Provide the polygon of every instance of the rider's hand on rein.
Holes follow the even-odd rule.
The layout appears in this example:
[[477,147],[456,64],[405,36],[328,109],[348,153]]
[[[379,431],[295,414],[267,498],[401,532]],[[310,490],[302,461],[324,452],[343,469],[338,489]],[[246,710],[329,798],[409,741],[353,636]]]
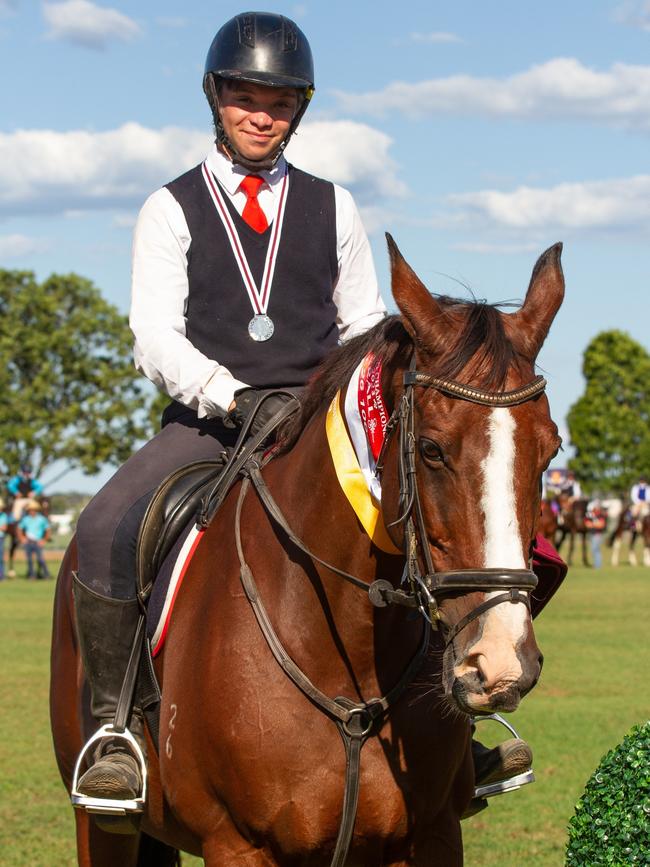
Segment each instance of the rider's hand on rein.
[[234,406],[224,418],[224,423],[227,427],[242,428],[253,415],[248,436],[253,436],[259,431],[289,402],[293,400],[298,400],[297,396],[284,390],[268,389],[245,388],[237,392],[234,399]]

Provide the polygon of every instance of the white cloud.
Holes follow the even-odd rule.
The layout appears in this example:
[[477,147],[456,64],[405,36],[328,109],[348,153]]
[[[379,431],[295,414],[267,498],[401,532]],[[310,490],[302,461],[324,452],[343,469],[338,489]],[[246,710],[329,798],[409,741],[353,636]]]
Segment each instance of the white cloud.
[[389,154],[392,139],[383,132],[365,124],[351,121],[313,121],[300,126],[298,133],[287,148],[288,159],[303,169],[315,175],[327,178],[343,186],[351,188],[362,203],[370,201],[378,196],[382,197],[403,196],[407,189],[397,176],[396,166]]
[[[76,211],[107,210],[123,213],[139,207],[149,193],[202,160],[210,147],[211,136],[203,131],[172,127],[157,130],[130,122],[117,129],[104,132],[25,130],[0,135],[0,217],[27,214],[72,214]],[[288,155],[300,167],[350,188],[361,204],[380,204],[382,199],[405,191],[389,154],[391,139],[384,133],[366,125],[349,121],[318,122],[302,124],[299,136],[292,142]]]
[[365,230],[368,235],[373,235],[378,233],[383,234],[386,230],[388,226],[395,226],[398,222],[402,222],[401,218],[395,214],[394,209],[389,207],[369,204],[363,205],[358,206],[363,225]]
[[111,40],[127,41],[137,36],[140,32],[140,26],[132,19],[115,9],[99,6],[87,0],[66,0],[58,3],[44,2],[43,13],[49,28],[47,35],[50,39],[71,42],[91,49],[104,49]]
[[579,183],[566,183],[547,189],[522,186],[511,192],[490,190],[450,195],[446,201],[458,211],[456,218],[467,224],[477,224],[489,227],[499,226],[522,231],[556,229],[583,231],[609,231],[632,230],[650,232],[650,174],[632,177]]
[[427,114],[477,115],[547,120],[552,119],[589,120],[639,129],[650,132],[650,66],[616,63],[605,73],[586,67],[575,58],[557,58],[506,78],[480,78],[467,75],[459,75],[413,83],[395,82],[380,91],[357,94],[336,92],[342,108],[350,112],[379,116],[396,112],[419,118]]
[[117,213],[113,216],[112,223],[115,228],[124,229],[133,229],[136,223],[137,217],[137,213],[133,211],[127,213],[123,212]]
[[134,123],[128,123],[117,129],[105,132],[30,130],[20,130],[10,134],[0,134],[0,213],[58,213],[92,209],[128,209],[141,201],[146,194],[199,161],[205,154],[209,145],[209,136],[201,132],[171,127],[153,130]]
[[614,15],[617,20],[622,23],[645,31],[650,32],[650,0],[643,0],[643,2],[638,2],[638,0],[629,0],[615,9]]
[[47,247],[47,243],[41,239],[33,238],[20,234],[9,234],[11,235],[0,236],[0,259],[17,258],[37,253],[43,252]]
[[418,43],[433,44],[456,43],[460,43],[464,41],[457,35],[453,33],[441,31],[435,31],[426,33],[418,32],[414,32],[410,34],[411,40]]

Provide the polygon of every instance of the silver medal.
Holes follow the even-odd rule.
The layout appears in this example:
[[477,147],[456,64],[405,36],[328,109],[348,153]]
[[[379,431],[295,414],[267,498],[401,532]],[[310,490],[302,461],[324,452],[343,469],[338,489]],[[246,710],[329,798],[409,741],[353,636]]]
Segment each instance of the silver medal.
[[248,325],[248,332],[251,339],[257,342],[263,342],[269,340],[272,336],[274,332],[274,323],[268,315],[262,314],[256,314],[250,321]]
[[218,214],[223,224],[246,291],[250,301],[254,314],[248,325],[249,337],[256,342],[266,342],[273,336],[275,328],[272,320],[266,313],[269,305],[276,262],[280,245],[281,232],[284,219],[289,179],[289,175],[285,168],[281,183],[277,211],[272,223],[272,234],[268,245],[262,278],[259,286],[253,276],[237,230],[224,199],[220,186],[205,161],[202,167],[203,177]]

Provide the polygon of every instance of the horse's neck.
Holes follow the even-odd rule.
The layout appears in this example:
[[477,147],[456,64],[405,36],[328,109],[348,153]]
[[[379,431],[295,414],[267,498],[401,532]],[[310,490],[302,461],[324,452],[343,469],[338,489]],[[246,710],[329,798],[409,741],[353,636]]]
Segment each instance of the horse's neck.
[[364,581],[373,581],[378,572],[394,566],[399,581],[399,558],[386,556],[373,546],[358,520],[339,483],[327,439],[325,428],[325,412],[321,411],[313,418],[291,451],[272,462],[264,472],[273,480],[273,494],[280,505],[285,508],[292,529],[319,556],[341,569],[352,572]]
[[[363,689],[379,687],[372,683],[375,677],[396,681],[417,646],[421,631],[420,624],[407,619],[407,609],[373,607],[365,590],[355,586],[326,568],[311,562],[287,541],[283,543],[276,537],[278,545],[284,543],[291,579],[284,583],[281,601],[275,598],[276,609],[285,620],[300,624],[300,632],[307,637],[306,646],[315,648],[330,647],[328,666],[334,678],[347,670],[349,682],[358,682]],[[324,412],[315,416],[291,452],[273,461],[264,470],[267,483],[293,532],[317,556],[369,584],[379,577],[399,583],[403,566],[402,557],[384,554],[375,547],[365,533],[339,485],[326,437]],[[300,573],[295,575],[296,563],[300,563]]]

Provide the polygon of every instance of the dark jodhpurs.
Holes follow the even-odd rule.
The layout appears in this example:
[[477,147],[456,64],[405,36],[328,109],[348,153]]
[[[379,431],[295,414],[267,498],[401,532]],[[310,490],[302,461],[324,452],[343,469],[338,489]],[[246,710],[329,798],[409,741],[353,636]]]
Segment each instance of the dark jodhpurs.
[[132,599],[136,596],[135,575],[135,551],[140,524],[150,500],[158,486],[169,474],[183,465],[199,460],[216,459],[225,446],[233,446],[237,437],[237,431],[224,428],[217,420],[198,419],[195,412],[189,411],[168,423],[158,434],[128,460],[97,494],[84,509],[79,518],[76,531],[79,555],[79,579],[87,587],[101,595],[124,600]]

